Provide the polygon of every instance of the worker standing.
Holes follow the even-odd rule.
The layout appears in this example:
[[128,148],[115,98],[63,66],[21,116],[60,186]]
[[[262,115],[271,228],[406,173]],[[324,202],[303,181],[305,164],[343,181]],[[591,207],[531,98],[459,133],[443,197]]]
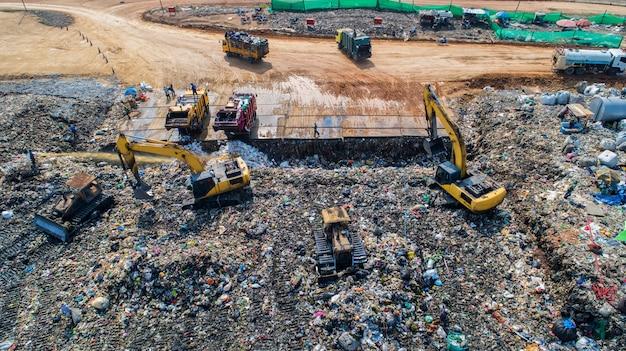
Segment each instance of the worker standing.
[[77,129],[75,125],[71,124],[70,128],[74,142],[75,141],[77,140]]
[[320,135],[320,134],[318,130],[317,124],[318,123],[314,122],[314,127],[313,125],[314,131],[314,138],[318,138]]
[[198,96],[197,92],[197,88],[195,84],[193,83],[191,83],[191,88],[193,96]]

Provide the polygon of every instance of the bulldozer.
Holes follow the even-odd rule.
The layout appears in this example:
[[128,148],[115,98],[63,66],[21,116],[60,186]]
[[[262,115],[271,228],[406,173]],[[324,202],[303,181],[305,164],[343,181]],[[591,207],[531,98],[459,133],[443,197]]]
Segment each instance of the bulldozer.
[[316,245],[317,269],[319,275],[318,282],[323,282],[337,278],[340,272],[351,269],[362,267],[367,260],[367,255],[359,234],[349,230],[348,225],[351,220],[345,208],[341,207],[333,207],[322,210],[323,228],[313,229],[313,233]]
[[73,192],[63,194],[52,209],[50,217],[37,214],[34,215],[34,224],[37,228],[58,239],[65,242],[71,241],[73,235],[83,222],[87,222],[96,211],[101,212],[110,208],[113,204],[113,196],[104,195],[101,187],[97,181],[95,176],[84,173],[79,173],[66,182],[67,186],[74,190]]

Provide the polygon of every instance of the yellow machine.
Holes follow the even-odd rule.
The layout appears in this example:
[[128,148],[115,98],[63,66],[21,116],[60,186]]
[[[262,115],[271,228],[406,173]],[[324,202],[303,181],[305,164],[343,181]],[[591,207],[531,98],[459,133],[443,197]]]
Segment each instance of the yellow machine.
[[108,195],[104,195],[100,186],[95,176],[83,173],[79,173],[67,181],[66,185],[72,189],[72,193],[64,193],[54,206],[51,216],[34,214],[34,223],[37,228],[51,235],[56,238],[66,242],[71,241],[73,233],[79,228],[81,224],[88,221],[95,212],[101,212],[106,210],[113,205],[113,197]]
[[473,212],[481,212],[491,210],[502,202],[506,194],[506,190],[497,184],[486,175],[478,172],[471,174],[467,171],[466,162],[466,148],[459,130],[449,117],[441,102],[430,85],[426,85],[424,91],[424,102],[428,124],[430,140],[429,146],[434,154],[443,149],[443,141],[437,134],[437,119],[441,122],[448,134],[452,146],[451,159],[439,165],[436,170],[435,181],[442,189],[469,210]]
[[174,128],[178,129],[180,134],[197,134],[203,131],[204,118],[209,114],[209,98],[206,90],[198,90],[197,95],[193,95],[191,91],[186,91],[185,95],[177,99],[177,105],[169,107],[165,123],[165,128],[169,130]]
[[229,159],[212,165],[206,169],[201,160],[192,152],[174,143],[151,139],[146,139],[142,141],[129,141],[125,134],[120,134],[116,143],[119,156],[125,171],[130,169],[137,181],[135,188],[140,188],[146,185],[141,180],[135,157],[135,152],[140,152],[176,158],[188,164],[192,172],[191,179],[194,201],[183,205],[189,206],[211,205],[226,206],[242,203],[242,193],[234,191],[246,187],[250,184],[250,172],[243,159],[239,157]]
[[316,245],[317,267],[319,275],[318,281],[322,282],[337,277],[339,271],[361,267],[367,260],[367,255],[359,234],[348,229],[350,218],[346,210],[342,207],[334,207],[322,210],[322,217],[324,225],[322,230],[313,230],[314,237]]
[[225,33],[224,39],[222,41],[222,46],[223,50],[229,57],[234,56],[239,56],[247,59],[251,63],[261,61],[269,52],[269,47],[267,39],[250,35],[245,32],[236,32],[230,31]]

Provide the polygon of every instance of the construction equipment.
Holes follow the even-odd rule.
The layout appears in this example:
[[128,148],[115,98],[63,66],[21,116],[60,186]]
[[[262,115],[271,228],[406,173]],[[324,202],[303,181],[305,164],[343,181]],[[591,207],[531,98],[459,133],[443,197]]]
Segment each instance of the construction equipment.
[[503,201],[507,191],[485,175],[476,171],[471,174],[467,171],[466,160],[466,148],[458,127],[453,123],[443,105],[430,85],[426,85],[424,91],[424,102],[430,140],[424,145],[429,149],[431,154],[438,154],[441,150],[445,150],[443,140],[437,133],[437,121],[439,120],[447,132],[452,146],[451,155],[451,160],[440,164],[437,168],[434,182],[447,193],[469,210],[476,213],[491,210]]
[[346,28],[336,30],[335,37],[338,48],[355,61],[365,58],[370,58],[372,55],[370,37],[362,33],[357,33],[356,29]]
[[249,135],[256,118],[256,96],[251,93],[233,93],[233,96],[229,97],[228,101],[224,108],[218,111],[214,120],[213,127],[214,131],[222,130],[228,135]]
[[626,70],[626,52],[621,49],[610,49],[594,50],[574,49],[556,48],[553,54],[552,63],[554,71],[563,72],[568,75],[576,74],[581,75],[588,72],[593,73],[604,72],[606,75],[613,76]]
[[488,21],[489,15],[487,11],[482,9],[470,8],[463,8],[462,21],[462,29],[468,29],[475,26],[488,26]]
[[178,97],[175,106],[169,106],[165,122],[165,129],[170,130],[176,128],[181,135],[198,134],[203,131],[204,118],[209,114],[209,99],[207,90],[199,89],[195,95],[191,90],[187,90],[184,95]]
[[432,29],[436,30],[442,27],[450,27],[452,23],[451,22],[453,15],[450,11],[436,11],[436,13],[432,27]]
[[183,204],[183,208],[210,206],[215,206],[219,207],[240,204],[243,200],[242,191],[234,191],[247,187],[250,183],[250,172],[242,157],[236,157],[210,165],[205,168],[203,162],[191,151],[175,143],[151,139],[145,139],[141,141],[130,141],[124,134],[120,134],[116,143],[117,149],[124,171],[130,170],[136,179],[136,184],[133,185],[135,196],[144,195],[147,186],[141,179],[136,160],[135,153],[140,152],[176,158],[186,163],[191,169],[191,184],[193,191],[193,200],[187,201]]
[[34,214],[34,225],[39,229],[56,238],[65,242],[71,241],[72,237],[81,224],[86,222],[91,218],[92,214],[104,211],[111,207],[113,203],[113,196],[108,196],[103,194],[102,189],[97,181],[95,176],[83,173],[79,173],[65,183],[72,189],[72,192],[63,194],[52,209],[50,217]]
[[423,28],[424,27],[432,28],[435,22],[435,20],[437,13],[435,10],[426,10],[424,11],[420,11],[420,24]]
[[319,274],[318,281],[323,282],[337,277],[339,272],[352,268],[362,267],[367,260],[367,255],[359,234],[349,230],[347,225],[350,221],[350,217],[344,207],[335,207],[322,210],[323,229],[313,229],[313,233],[316,246],[317,268]]
[[243,57],[251,63],[261,61],[269,52],[268,39],[250,35],[245,32],[239,32],[229,31],[225,33],[224,40],[222,40],[222,46],[223,50],[227,55],[228,57],[237,56]]

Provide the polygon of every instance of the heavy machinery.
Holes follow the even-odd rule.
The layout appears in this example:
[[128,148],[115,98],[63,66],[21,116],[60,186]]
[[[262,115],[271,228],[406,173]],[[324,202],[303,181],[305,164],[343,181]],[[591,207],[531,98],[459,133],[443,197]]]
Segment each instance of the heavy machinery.
[[588,72],[593,73],[603,72],[607,75],[612,76],[617,74],[626,70],[626,52],[621,49],[605,49],[601,50],[579,49],[556,48],[553,53],[552,62],[553,70],[559,72],[563,72],[568,75],[576,74],[581,75]]
[[234,93],[228,100],[228,101],[224,108],[218,111],[214,120],[213,127],[214,131],[222,130],[228,135],[249,135],[256,118],[256,96],[251,93]]
[[112,206],[113,202],[112,196],[104,195],[101,187],[97,181],[95,176],[83,173],[79,173],[65,183],[72,189],[72,192],[64,193],[54,206],[50,217],[37,214],[34,215],[34,225],[39,229],[56,238],[65,242],[71,241],[73,235],[80,225],[88,221],[94,213],[98,213],[106,210]]
[[344,207],[334,207],[322,210],[323,228],[313,230],[314,237],[316,246],[317,268],[319,275],[318,281],[323,282],[337,277],[339,272],[352,268],[362,267],[367,260],[367,255],[359,234],[349,230],[347,225],[350,221],[350,217]]
[[209,99],[207,90],[199,89],[195,95],[191,90],[186,91],[184,95],[177,98],[176,105],[169,107],[165,122],[165,129],[170,130],[176,128],[181,135],[197,134],[203,131],[204,118],[209,114]]
[[435,22],[435,19],[438,13],[434,10],[425,10],[419,12],[420,16],[420,23],[422,27],[425,27],[432,28]]
[[437,168],[434,182],[448,194],[470,211],[477,213],[487,211],[492,209],[502,202],[507,191],[485,175],[476,171],[471,174],[467,171],[466,158],[466,148],[458,127],[453,123],[443,105],[430,85],[426,85],[424,91],[424,102],[430,140],[425,146],[429,148],[432,154],[437,154],[445,150],[443,140],[437,133],[437,121],[441,122],[448,134],[452,148],[451,153],[451,160],[440,164]]
[[372,55],[370,37],[362,33],[358,33],[355,29],[347,28],[341,28],[336,31],[335,38],[339,49],[355,61],[365,58],[370,58]]
[[239,32],[229,31],[225,33],[222,43],[223,52],[225,52],[228,57],[237,56],[243,57],[251,63],[261,61],[269,52],[268,39],[250,35],[245,32]]
[[242,191],[236,191],[250,185],[250,172],[244,160],[240,157],[231,158],[211,165],[205,168],[204,164],[194,153],[178,144],[151,139],[145,139],[141,141],[130,141],[124,134],[120,134],[116,143],[118,153],[124,170],[130,170],[136,179],[136,184],[132,187],[136,190],[136,194],[145,192],[146,184],[142,182],[135,157],[136,152],[167,156],[178,159],[186,163],[190,167],[192,174],[190,179],[193,192],[193,199],[184,203],[182,207],[225,206],[235,205],[243,202]]

